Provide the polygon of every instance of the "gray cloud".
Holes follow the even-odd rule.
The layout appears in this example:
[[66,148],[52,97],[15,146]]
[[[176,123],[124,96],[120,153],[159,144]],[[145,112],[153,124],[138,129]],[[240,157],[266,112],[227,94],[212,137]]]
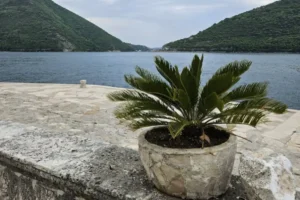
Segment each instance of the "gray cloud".
[[260,6],[277,1],[275,0],[187,0],[101,0],[55,0],[53,1],[64,7],[87,19],[123,41],[135,44],[143,44],[152,47],[159,47],[168,42],[187,37],[200,31],[223,19]]

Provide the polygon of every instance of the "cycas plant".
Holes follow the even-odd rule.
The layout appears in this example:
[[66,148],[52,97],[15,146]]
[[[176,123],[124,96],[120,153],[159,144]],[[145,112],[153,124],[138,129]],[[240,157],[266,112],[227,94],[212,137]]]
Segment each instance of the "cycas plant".
[[195,55],[190,66],[184,67],[180,73],[177,65],[173,66],[161,57],[155,57],[156,68],[161,77],[137,66],[136,73],[140,76],[125,75],[126,82],[134,88],[115,92],[109,94],[108,98],[113,101],[126,102],[115,111],[116,117],[130,122],[131,128],[136,129],[153,126],[167,126],[170,134],[174,138],[180,136],[185,128],[196,128],[201,130],[202,134],[201,139],[203,144],[204,141],[210,141],[204,130],[208,126],[224,124],[242,124],[249,125],[254,127],[264,119],[267,113],[271,112],[279,114],[283,113],[287,109],[287,105],[267,97],[267,83],[254,83],[241,85],[232,89],[235,84],[239,81],[241,77],[250,67],[252,63],[249,61],[234,62],[230,63],[216,71],[216,72],[205,85],[201,86],[201,79],[203,60],[203,56],[200,58]]

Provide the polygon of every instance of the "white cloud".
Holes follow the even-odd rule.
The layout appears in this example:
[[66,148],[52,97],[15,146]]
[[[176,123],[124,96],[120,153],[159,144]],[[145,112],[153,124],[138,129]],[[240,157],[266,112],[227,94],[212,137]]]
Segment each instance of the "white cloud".
[[169,11],[175,13],[196,13],[194,12],[201,13],[211,11],[215,9],[217,9],[225,6],[225,4],[217,3],[219,4],[197,4],[199,5],[191,4],[175,4],[167,6],[164,6],[157,9],[160,9],[165,11]]
[[110,5],[114,4],[119,1],[117,0],[100,0],[98,1],[103,2]]
[[272,3],[276,1],[279,1],[277,0],[240,0],[237,2],[241,2],[251,6],[261,6],[266,5]]

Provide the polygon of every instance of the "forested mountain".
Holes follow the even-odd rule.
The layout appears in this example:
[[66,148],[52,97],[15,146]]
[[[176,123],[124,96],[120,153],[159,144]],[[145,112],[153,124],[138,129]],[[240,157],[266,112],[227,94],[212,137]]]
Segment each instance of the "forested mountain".
[[127,44],[132,47],[135,51],[150,51],[150,48],[146,46],[142,45],[136,45],[128,43]]
[[56,4],[51,0],[0,0],[0,51],[134,51],[133,47],[123,42],[92,23],[79,16]]
[[239,52],[300,52],[300,0],[281,0],[265,6],[257,8],[252,10],[224,20],[197,34],[190,37],[163,45],[165,50],[176,51],[216,51]]

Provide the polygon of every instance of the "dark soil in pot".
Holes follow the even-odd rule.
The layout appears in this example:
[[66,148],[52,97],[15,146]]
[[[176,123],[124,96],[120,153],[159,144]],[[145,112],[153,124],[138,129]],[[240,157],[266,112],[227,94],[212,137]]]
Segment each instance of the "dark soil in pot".
[[[169,133],[168,129],[164,127],[165,128],[161,128],[153,129],[148,132],[147,133],[145,137],[148,142],[164,147],[171,148],[202,148],[202,142],[200,138],[202,134],[202,130],[200,128],[194,127],[187,127],[187,128],[183,130],[182,134],[175,139],[173,139]],[[204,130],[206,134],[210,138],[210,142],[209,144],[206,140],[204,143],[204,147],[210,147],[219,145],[225,142],[229,139],[230,135],[229,133],[224,130],[213,127],[209,127],[204,129]]]

